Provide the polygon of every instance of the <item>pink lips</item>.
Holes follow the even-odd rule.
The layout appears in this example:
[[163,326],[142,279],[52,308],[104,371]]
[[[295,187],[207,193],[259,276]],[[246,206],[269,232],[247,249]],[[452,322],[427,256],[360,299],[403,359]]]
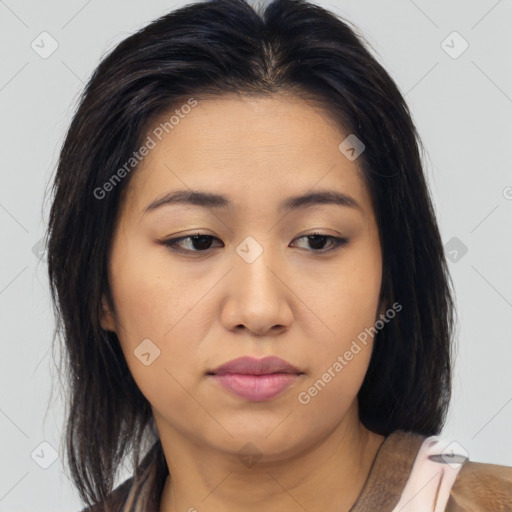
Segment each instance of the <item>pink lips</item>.
[[249,357],[240,357],[227,363],[208,373],[227,390],[242,398],[253,401],[263,401],[273,398],[297,381],[302,372],[294,366],[275,356],[269,356],[261,359],[257,359]]

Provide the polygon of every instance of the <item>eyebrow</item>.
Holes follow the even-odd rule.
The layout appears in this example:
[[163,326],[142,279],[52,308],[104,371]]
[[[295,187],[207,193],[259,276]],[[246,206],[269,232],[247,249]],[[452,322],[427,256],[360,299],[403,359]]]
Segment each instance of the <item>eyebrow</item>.
[[[232,207],[233,203],[225,196],[218,194],[194,190],[178,190],[167,194],[160,198],[155,199],[141,212],[144,214],[164,206],[180,204],[193,205],[206,208],[223,209],[228,209]],[[358,209],[363,213],[361,205],[351,196],[344,193],[328,190],[321,190],[316,192],[309,192],[301,195],[290,197],[282,201],[278,207],[278,212],[287,212],[319,205],[324,205],[328,204]]]

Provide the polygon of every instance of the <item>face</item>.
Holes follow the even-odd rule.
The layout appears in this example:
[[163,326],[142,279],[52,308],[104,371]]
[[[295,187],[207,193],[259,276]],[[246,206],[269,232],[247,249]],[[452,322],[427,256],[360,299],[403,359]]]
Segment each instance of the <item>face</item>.
[[[130,179],[117,220],[109,263],[109,279],[113,300],[113,309],[105,301],[101,327],[116,332],[133,378],[151,405],[160,435],[188,441],[205,448],[234,453],[250,441],[269,459],[309,447],[338,427],[357,404],[356,397],[369,363],[373,339],[363,334],[378,320],[382,266],[378,230],[368,191],[361,178],[357,159],[351,162],[338,148],[346,136],[322,113],[303,100],[275,95],[261,99],[226,97],[201,101],[171,129],[147,132],[155,144]],[[227,381],[207,372],[240,356],[278,356],[301,371],[283,380],[283,389],[269,397],[258,393],[256,388],[276,390],[273,384],[244,380],[252,396],[242,396],[222,386]],[[225,197],[225,205],[159,201],[170,193],[193,190]],[[323,192],[338,193],[346,197],[341,203],[307,201],[286,206],[291,197]],[[164,123],[172,113],[161,118]]]

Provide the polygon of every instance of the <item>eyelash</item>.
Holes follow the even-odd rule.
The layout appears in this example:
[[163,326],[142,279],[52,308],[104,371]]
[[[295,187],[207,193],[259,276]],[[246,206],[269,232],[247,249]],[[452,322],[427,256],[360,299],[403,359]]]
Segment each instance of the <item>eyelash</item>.
[[[167,240],[162,242],[166,247],[175,252],[190,254],[194,254],[208,253],[212,248],[207,249],[202,251],[185,249],[178,247],[177,244],[181,241],[198,237],[206,237],[219,240],[217,238],[211,235],[200,233],[186,236]],[[342,238],[315,232],[298,238],[298,240],[303,238],[314,237],[314,236],[328,239],[332,241],[332,248],[325,250],[313,250],[313,252],[320,254],[326,254],[338,249],[347,245],[350,239]]]

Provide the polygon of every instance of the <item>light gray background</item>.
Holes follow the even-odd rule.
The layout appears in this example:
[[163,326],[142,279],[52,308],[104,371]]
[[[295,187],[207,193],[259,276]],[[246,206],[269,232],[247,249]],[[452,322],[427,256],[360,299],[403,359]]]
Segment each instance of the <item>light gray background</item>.
[[[512,358],[512,181],[510,145],[512,138],[512,1],[332,0],[318,3],[355,22],[375,50],[377,57],[405,94],[428,153],[425,161],[444,243],[455,237],[469,249],[466,255],[459,251],[449,265],[456,287],[459,324],[453,401],[443,438],[458,442],[474,460],[512,466],[512,387],[510,365]],[[51,463],[52,449],[39,443],[47,442],[60,454],[63,404],[59,397],[57,377],[52,370],[51,340],[53,321],[44,261],[38,261],[37,245],[44,234],[48,204],[43,208],[43,196],[56,164],[58,153],[80,91],[105,52],[141,26],[185,2],[150,1],[28,1],[0,0],[1,71],[0,75],[1,163],[0,210],[1,242],[0,288],[1,350],[0,440],[1,444],[0,511],[78,511],[82,505],[64,473],[61,456],[45,470],[38,464]],[[41,58],[30,45],[45,30],[58,42],[58,49],[47,59]],[[468,49],[457,58],[450,57],[441,44],[455,30],[469,43]],[[457,53],[463,46],[453,36],[444,43]],[[53,381],[54,395],[49,399]]]

